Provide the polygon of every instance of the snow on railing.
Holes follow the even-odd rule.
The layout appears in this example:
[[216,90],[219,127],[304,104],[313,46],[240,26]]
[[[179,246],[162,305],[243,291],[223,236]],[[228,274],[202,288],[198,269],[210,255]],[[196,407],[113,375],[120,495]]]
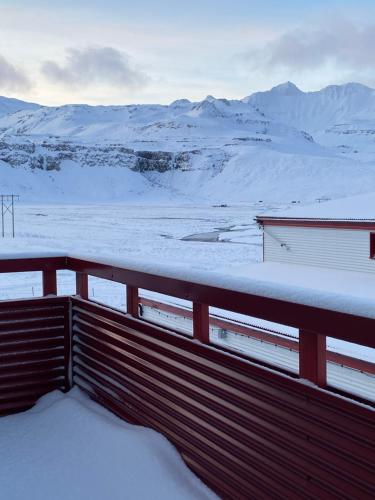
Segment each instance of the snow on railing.
[[140,317],[138,307],[140,302],[138,290],[143,289],[187,300],[192,301],[193,338],[200,343],[209,344],[209,306],[215,307],[259,318],[299,329],[299,376],[324,388],[327,384],[326,368],[327,362],[326,340],[327,336],[369,347],[375,348],[375,337],[373,333],[375,325],[375,301],[367,298],[349,297],[343,294],[324,292],[260,279],[240,278],[217,273],[192,270],[181,267],[117,259],[95,259],[83,256],[64,255],[58,253],[30,254],[2,256],[0,260],[0,273],[34,271],[42,271],[43,291],[44,296],[57,294],[57,270],[70,270],[76,272],[76,293],[88,301],[88,277],[92,276],[120,283],[126,286],[127,313],[136,318]]

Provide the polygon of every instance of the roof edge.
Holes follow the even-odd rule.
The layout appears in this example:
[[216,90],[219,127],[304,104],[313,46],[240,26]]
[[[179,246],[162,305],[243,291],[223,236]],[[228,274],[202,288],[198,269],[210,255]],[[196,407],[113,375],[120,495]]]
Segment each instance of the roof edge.
[[324,219],[298,218],[265,217],[259,216],[255,218],[256,222],[262,226],[278,226],[301,227],[329,228],[334,229],[345,229],[366,230],[375,231],[375,220],[361,219]]

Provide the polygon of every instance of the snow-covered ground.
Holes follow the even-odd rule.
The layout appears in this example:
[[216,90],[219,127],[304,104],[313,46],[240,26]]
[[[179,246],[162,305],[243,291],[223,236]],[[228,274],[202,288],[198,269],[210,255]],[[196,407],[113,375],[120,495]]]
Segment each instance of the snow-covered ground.
[[[161,265],[177,266],[186,270],[187,275],[204,271],[213,271],[235,277],[260,278],[258,270],[253,264],[262,261],[262,233],[253,220],[255,215],[273,208],[276,212],[284,209],[286,205],[272,206],[260,203],[222,207],[208,205],[202,206],[118,205],[19,205],[16,209],[16,238],[7,237],[0,240],[0,255],[45,251],[91,256],[95,259],[111,258],[147,262],[155,268]],[[307,297],[318,285],[322,287],[322,297],[338,295],[346,290],[340,283],[346,283],[348,297],[353,291],[346,278],[339,281],[334,272],[324,271],[330,278],[325,285],[323,277],[312,269],[305,272],[307,284],[300,281],[301,273],[279,268],[279,274],[281,281],[303,288]],[[41,295],[41,273],[22,273],[0,276],[0,300]],[[91,298],[118,308],[125,308],[124,285],[90,277],[89,290]],[[364,350],[330,339],[328,345],[337,351],[375,361],[374,348]],[[363,276],[363,286],[359,273],[352,273],[356,292],[353,304],[360,300],[371,299],[371,277]],[[68,271],[59,271],[58,276],[58,293],[70,294],[75,292],[74,274]],[[277,281],[277,273],[271,269],[267,279]],[[294,329],[287,329],[287,333],[296,336]],[[173,299],[173,303],[184,304],[183,300]],[[155,295],[143,291],[143,295],[155,297]],[[349,308],[350,296],[344,302]],[[279,327],[278,331],[283,332],[285,328]],[[254,318],[249,323],[254,324]]]
[[[138,259],[156,263],[185,264],[191,269],[224,271],[232,267],[260,261],[262,254],[262,235],[254,220],[255,214],[271,207],[260,204],[221,207],[188,205],[184,206],[140,205],[116,205],[20,205],[16,207],[16,238],[9,237],[10,224],[8,227],[8,237],[0,240],[0,254],[30,251],[61,251],[73,254],[88,254],[98,258],[102,256]],[[0,298],[7,298],[15,294],[32,294],[31,282],[25,283],[23,278],[18,277],[18,285],[22,288],[16,289],[17,275],[12,275],[13,287],[8,289],[9,278],[0,275]],[[95,292],[99,293],[94,281],[93,287]]]
[[121,500],[125,498],[139,500],[213,499],[217,497],[189,470],[176,450],[163,436],[150,429],[126,423],[92,401],[76,388],[65,394],[56,391],[44,396],[30,411],[0,419],[0,497],[5,500]]

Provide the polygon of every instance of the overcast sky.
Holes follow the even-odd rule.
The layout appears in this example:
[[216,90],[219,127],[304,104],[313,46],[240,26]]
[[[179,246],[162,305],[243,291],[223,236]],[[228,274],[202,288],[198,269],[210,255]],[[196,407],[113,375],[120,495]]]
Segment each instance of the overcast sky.
[[67,103],[116,104],[155,102],[167,103],[182,97],[199,100],[210,94],[220,97],[241,98],[257,90],[263,90],[290,79],[303,90],[315,90],[330,84],[356,81],[375,87],[375,0],[190,0],[185,2],[177,0],[74,0],[0,0],[0,94],[52,105]]

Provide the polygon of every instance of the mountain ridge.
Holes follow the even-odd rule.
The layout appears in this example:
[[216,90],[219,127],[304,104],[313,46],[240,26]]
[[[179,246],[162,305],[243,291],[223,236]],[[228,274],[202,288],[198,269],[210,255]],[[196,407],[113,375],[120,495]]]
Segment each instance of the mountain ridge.
[[[315,198],[352,194],[375,189],[375,90],[358,83],[328,86],[319,91],[304,92],[291,82],[285,82],[267,91],[254,93],[240,100],[209,96],[198,102],[180,99],[169,104],[137,104],[105,106],[74,104],[52,107],[29,103],[22,110],[22,101],[9,99],[9,107],[12,111],[1,116],[1,103],[6,108],[7,98],[0,98],[0,183],[11,188],[8,181],[13,178],[14,189],[35,196],[27,187],[28,182],[37,191],[36,178],[50,187],[41,189],[44,197],[70,200],[69,184],[65,179],[63,191],[59,186],[64,169],[83,181],[82,169],[96,169],[95,177],[100,185],[100,171],[105,179],[107,167],[132,171],[142,177],[143,192],[163,189],[170,200],[170,193],[185,200],[253,200],[261,197],[273,201],[286,201],[293,199],[311,200]],[[126,201],[132,186],[126,186],[123,193]],[[116,199],[121,198],[121,190],[116,189]],[[15,176],[9,169],[18,169]],[[136,179],[130,173],[127,179]],[[106,198],[111,199],[110,188]],[[344,185],[343,172],[348,186]]]

